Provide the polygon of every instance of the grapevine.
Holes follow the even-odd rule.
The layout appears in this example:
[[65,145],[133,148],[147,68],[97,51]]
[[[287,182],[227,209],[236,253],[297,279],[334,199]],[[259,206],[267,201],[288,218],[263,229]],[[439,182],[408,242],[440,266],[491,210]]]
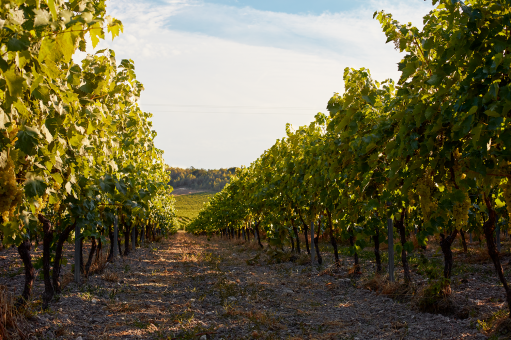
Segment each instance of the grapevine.
[[432,194],[433,189],[434,191],[434,184],[429,176],[425,176],[425,177],[418,179],[418,182],[416,188],[419,199],[422,212],[425,222],[428,222],[430,220],[432,212],[436,210],[437,205],[434,201]]
[[507,210],[508,214],[508,219],[511,220],[511,182],[508,178],[504,184],[502,184],[502,186],[503,194],[506,205]]
[[14,163],[9,157],[6,162],[6,165],[0,168],[0,209],[1,215],[4,221],[7,222],[12,218],[16,208],[22,201],[23,193],[18,184],[16,180],[14,169]]
[[469,215],[469,210],[471,206],[471,201],[469,196],[467,192],[464,192],[464,199],[462,203],[458,202],[455,202],[453,206],[453,216],[455,221],[455,225],[457,229],[461,229],[468,223]]

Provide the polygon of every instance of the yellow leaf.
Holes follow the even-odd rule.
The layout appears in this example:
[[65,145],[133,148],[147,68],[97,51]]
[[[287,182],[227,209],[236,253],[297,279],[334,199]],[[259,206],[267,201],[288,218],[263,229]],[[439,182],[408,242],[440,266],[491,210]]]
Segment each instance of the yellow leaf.
[[48,6],[52,15],[53,20],[56,21],[57,21],[57,13],[55,4],[54,0],[48,0],[47,3]]
[[104,39],[104,33],[100,22],[98,22],[96,23],[90,27],[89,32],[93,46],[94,49],[98,44],[100,40],[101,39],[99,38]]

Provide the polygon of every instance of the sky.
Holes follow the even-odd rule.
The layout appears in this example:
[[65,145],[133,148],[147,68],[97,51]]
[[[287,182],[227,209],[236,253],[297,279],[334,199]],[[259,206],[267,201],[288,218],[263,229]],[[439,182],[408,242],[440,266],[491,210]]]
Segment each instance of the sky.
[[[155,141],[157,147],[164,150],[165,161],[170,166],[213,169],[249,165],[280,138],[284,137],[286,122],[296,127],[310,123],[318,112],[327,113],[326,106],[329,99],[335,92],[343,93],[343,68],[368,68],[374,79],[382,81],[388,78],[398,79],[397,63],[403,56],[390,44],[385,44],[386,39],[377,21],[372,18],[374,12],[381,10],[392,13],[399,22],[410,22],[421,28],[422,17],[432,9],[431,3],[423,0],[363,0],[359,1],[333,0],[111,0],[107,2],[107,12],[124,23],[124,33],[113,41],[109,38],[99,44],[95,49],[110,48],[115,51],[117,60],[132,59],[135,63],[137,78],[145,87],[140,100],[140,107],[145,111],[153,113],[153,127],[158,134]],[[93,52],[91,45],[87,51]]]

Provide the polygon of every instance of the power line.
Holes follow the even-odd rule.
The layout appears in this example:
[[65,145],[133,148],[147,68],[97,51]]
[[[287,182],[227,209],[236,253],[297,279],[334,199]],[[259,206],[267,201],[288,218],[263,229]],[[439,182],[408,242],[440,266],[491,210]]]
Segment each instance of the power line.
[[228,106],[206,105],[184,105],[162,104],[144,104],[140,103],[140,106],[153,106],[176,107],[196,107],[219,108],[239,108],[260,109],[264,109],[262,110],[271,109],[290,109],[309,110],[313,110],[318,108],[316,107],[289,107],[281,106],[283,107],[273,106]]
[[300,114],[292,113],[287,113],[277,112],[273,113],[263,112],[213,112],[181,111],[151,111],[151,113],[164,113],[177,114],[175,113],[184,114],[209,114],[213,115],[218,114],[224,114],[245,115],[284,115],[305,116],[310,116],[315,114],[308,114],[298,113]]

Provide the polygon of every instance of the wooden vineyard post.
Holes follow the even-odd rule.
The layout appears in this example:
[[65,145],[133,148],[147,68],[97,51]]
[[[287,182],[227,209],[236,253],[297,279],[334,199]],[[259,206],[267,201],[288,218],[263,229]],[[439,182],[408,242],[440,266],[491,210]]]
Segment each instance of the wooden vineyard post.
[[142,227],[141,236],[141,246],[143,246],[145,242],[145,231],[146,227],[144,226]]
[[114,236],[113,243],[114,241],[113,249],[113,253],[112,260],[115,260],[117,257],[119,253],[118,244],[118,218],[119,217],[115,216],[114,221]]
[[81,239],[80,227],[78,223],[76,223],[75,230],[75,243],[74,264],[74,280],[78,285],[80,282],[81,276],[80,269],[81,265],[80,261],[81,249],[80,245]]
[[388,265],[389,279],[390,282],[394,282],[394,249],[393,240],[394,242],[393,235],[393,222],[391,218],[388,218],[388,251],[389,261]]
[[132,232],[132,250],[135,251],[136,249],[136,225],[133,225]]
[[472,232],[470,232],[469,235],[469,240],[471,244],[473,241]]
[[315,252],[314,235],[314,223],[312,218],[311,220],[311,265],[314,266],[314,256]]

